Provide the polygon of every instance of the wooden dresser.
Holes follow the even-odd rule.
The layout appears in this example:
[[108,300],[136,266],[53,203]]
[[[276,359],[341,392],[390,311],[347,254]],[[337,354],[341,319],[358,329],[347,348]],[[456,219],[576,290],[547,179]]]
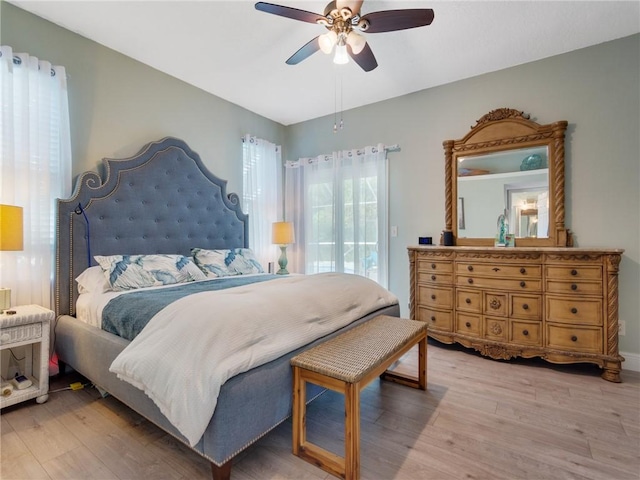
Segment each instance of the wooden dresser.
[[622,250],[549,247],[459,247],[426,246],[409,248],[410,270],[410,318],[428,322],[428,336],[445,343],[460,343],[494,359],[509,359],[515,357],[540,357],[552,363],[594,363],[603,368],[602,378],[619,383],[622,358],[618,350],[618,273]]

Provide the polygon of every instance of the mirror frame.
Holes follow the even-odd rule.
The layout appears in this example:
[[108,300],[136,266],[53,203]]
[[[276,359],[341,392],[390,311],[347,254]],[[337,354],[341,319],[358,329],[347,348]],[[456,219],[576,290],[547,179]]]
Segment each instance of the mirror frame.
[[548,150],[549,178],[549,238],[515,238],[515,246],[533,247],[566,246],[571,245],[571,234],[565,227],[565,134],[568,122],[560,121],[550,124],[542,125],[530,120],[528,115],[513,109],[501,108],[491,111],[478,120],[467,135],[458,140],[447,140],[443,142],[445,153],[445,233],[452,232],[454,245],[471,246],[494,246],[494,238],[476,238],[468,237],[458,238],[457,199],[458,157],[473,156],[531,147],[546,146]]

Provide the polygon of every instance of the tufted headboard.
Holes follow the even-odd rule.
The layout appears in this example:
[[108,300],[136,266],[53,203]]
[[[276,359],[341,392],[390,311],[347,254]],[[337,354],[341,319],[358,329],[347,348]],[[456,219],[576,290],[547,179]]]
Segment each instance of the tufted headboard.
[[169,137],[148,144],[135,156],[125,159],[103,159],[106,171],[104,182],[96,172],[86,172],[79,177],[71,198],[57,200],[56,264],[55,297],[57,315],[74,315],[77,296],[77,285],[74,279],[90,265],[96,265],[93,255],[136,254],[180,254],[189,256],[192,247],[216,249],[248,247],[248,216],[241,211],[239,195],[226,193],[226,182],[208,171],[197,154],[182,140]]

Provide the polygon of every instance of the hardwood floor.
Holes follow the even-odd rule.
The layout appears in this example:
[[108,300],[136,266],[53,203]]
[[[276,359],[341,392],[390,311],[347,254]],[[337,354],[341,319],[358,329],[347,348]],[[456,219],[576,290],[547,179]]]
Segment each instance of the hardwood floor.
[[[594,479],[611,480],[640,478],[640,372],[623,371],[621,385],[601,380],[597,366],[553,366],[537,360],[493,361],[453,346],[429,343],[426,392],[376,380],[362,392],[361,425],[361,475],[363,479],[508,479]],[[1,479],[211,479],[209,463],[111,397],[102,398],[95,388],[52,393],[47,403],[38,406],[34,401],[1,410]],[[237,457],[232,468],[232,479],[327,479],[334,478],[291,454],[291,424],[288,420]],[[343,406],[342,396],[328,391],[308,408],[308,439],[341,455]],[[396,368],[413,374],[417,360],[416,349],[403,358]],[[64,387],[77,379],[71,375],[52,380],[51,390]]]

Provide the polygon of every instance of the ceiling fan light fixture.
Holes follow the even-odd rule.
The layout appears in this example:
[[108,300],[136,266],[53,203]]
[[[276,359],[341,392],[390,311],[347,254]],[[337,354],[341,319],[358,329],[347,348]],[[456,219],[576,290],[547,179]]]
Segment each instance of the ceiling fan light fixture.
[[321,51],[326,54],[330,54],[332,52],[333,48],[337,41],[337,35],[334,31],[330,31],[325,34],[319,36],[318,41]]
[[353,31],[350,31],[347,38],[347,43],[351,48],[352,52],[356,55],[360,53],[364,48],[366,43],[366,39],[362,36]]
[[349,63],[349,58],[347,50],[346,43],[340,42],[336,45],[335,52],[333,63],[340,65]]

